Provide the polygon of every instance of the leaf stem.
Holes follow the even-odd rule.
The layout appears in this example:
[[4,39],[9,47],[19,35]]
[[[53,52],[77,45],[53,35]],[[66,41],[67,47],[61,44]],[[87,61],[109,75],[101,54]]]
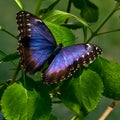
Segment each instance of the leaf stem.
[[70,13],[72,0],[69,0],[67,10],[68,13]]
[[[66,12],[69,13],[70,13],[72,0],[69,0]],[[69,19],[66,19],[65,23],[67,23]]]
[[97,36],[99,34],[97,34],[99,31],[110,18],[118,9],[119,7],[119,5],[115,5],[114,9],[110,12],[110,13],[105,19],[98,27],[94,32],[92,32],[91,36],[88,38],[87,43],[89,43],[93,37]]
[[82,116],[76,116],[78,115],[74,116],[70,119],[73,120],[84,120],[84,117]]
[[83,28],[84,39],[84,43],[86,43],[87,37],[87,27],[85,25]]
[[20,9],[23,10],[23,6],[21,1],[19,0],[14,0]]
[[97,120],[105,120],[109,114],[110,114],[115,107],[116,105],[119,101],[115,100],[107,107],[107,108],[100,118]]
[[39,14],[40,7],[42,3],[42,0],[39,0],[35,11],[35,15],[38,16]]
[[7,55],[6,53],[1,50],[0,51],[0,55],[4,57]]
[[19,63],[13,76],[12,80],[10,84],[14,83],[15,81],[16,83],[16,79],[18,74],[20,70],[20,65],[21,67],[20,63],[19,61]]
[[110,33],[115,32],[116,32],[120,31],[120,29],[113,29],[115,30],[105,31],[107,32],[98,33],[97,36]]
[[57,99],[56,101],[52,101],[53,104],[59,104],[63,102],[60,100],[58,101]]
[[14,38],[17,39],[19,38],[17,37],[5,29],[3,28],[0,29],[0,30],[8,34]]
[[[4,58],[6,55],[7,57],[7,54],[1,50],[0,51],[0,55]],[[12,61],[9,62],[15,66],[17,65]],[[0,61],[1,64],[3,62],[1,58]]]

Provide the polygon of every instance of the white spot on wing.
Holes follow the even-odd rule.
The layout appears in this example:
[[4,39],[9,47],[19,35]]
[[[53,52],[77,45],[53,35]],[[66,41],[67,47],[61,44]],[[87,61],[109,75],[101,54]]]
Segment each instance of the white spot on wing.
[[29,27],[28,31],[31,32],[31,29]]
[[82,55],[82,58],[84,58],[84,55]]
[[29,37],[31,37],[30,33],[28,36]]
[[[79,66],[81,65],[77,64],[77,68],[81,67]],[[76,68],[76,70],[77,70],[77,69]]]
[[29,12],[28,14],[27,12],[26,16],[30,16]]
[[23,16],[21,15],[20,13],[19,17]]
[[22,24],[20,22],[19,26],[22,27]]
[[27,19],[25,20],[28,22],[31,20]]
[[89,55],[91,53],[87,52],[86,54]]
[[23,14],[25,12],[22,11],[21,13]]
[[95,47],[96,50],[98,50],[98,47]]
[[43,22],[39,19],[35,19],[36,22],[38,22],[42,23]]
[[89,44],[86,44],[90,49],[91,45]]
[[23,33],[23,30],[21,28],[20,32]]
[[29,26],[31,26],[31,24],[29,23],[26,24]]

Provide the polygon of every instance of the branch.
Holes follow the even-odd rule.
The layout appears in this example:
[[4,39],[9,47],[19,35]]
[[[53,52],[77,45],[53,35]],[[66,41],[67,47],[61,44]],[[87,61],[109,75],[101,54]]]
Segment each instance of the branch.
[[[69,0],[68,6],[67,9],[67,13],[70,13],[72,0]],[[68,19],[66,19],[65,23],[69,22],[68,21]]]
[[116,11],[120,9],[120,7],[119,9],[120,4],[117,4],[117,6],[116,4],[114,8],[104,20],[98,27],[93,33],[92,31],[92,33],[88,40],[87,39],[87,43],[89,43],[93,37],[97,36],[97,35],[100,30],[104,25],[112,16]]
[[98,33],[97,36],[110,33],[115,32],[116,32],[120,31],[120,29],[113,29],[115,30],[105,31],[107,32]]
[[35,11],[35,15],[38,16],[39,15],[39,11],[42,3],[42,0],[38,0],[37,6]]
[[20,65],[21,67],[20,61],[16,69],[11,82],[10,84],[11,84],[17,81],[16,80],[16,79],[20,70]]
[[54,101],[56,100],[52,101],[53,104],[58,104],[63,103],[61,102],[63,101],[59,100]]
[[116,105],[119,101],[115,100],[107,107],[107,109],[105,111],[98,120],[105,120],[110,113],[112,112]]
[[19,38],[15,36],[11,33],[5,29],[0,26],[0,31],[2,31],[8,34],[14,38],[17,39]]

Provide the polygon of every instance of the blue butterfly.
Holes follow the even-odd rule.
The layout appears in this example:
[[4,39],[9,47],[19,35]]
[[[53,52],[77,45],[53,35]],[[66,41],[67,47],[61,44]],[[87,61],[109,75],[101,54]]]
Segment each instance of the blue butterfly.
[[19,46],[18,48],[21,60],[21,63],[23,67],[28,73],[33,74],[38,71],[41,70],[42,66],[48,61],[49,65],[42,73],[43,82],[48,84],[57,83],[61,80],[66,79],[73,75],[80,67],[90,63],[99,55],[100,55],[102,51],[100,47],[94,44],[77,44],[72,46],[62,47],[62,43],[57,46],[57,44],[54,37],[48,28],[44,23],[42,20],[28,12],[24,11],[21,11],[17,13],[17,18],[16,16],[17,21],[20,39],[19,42]]

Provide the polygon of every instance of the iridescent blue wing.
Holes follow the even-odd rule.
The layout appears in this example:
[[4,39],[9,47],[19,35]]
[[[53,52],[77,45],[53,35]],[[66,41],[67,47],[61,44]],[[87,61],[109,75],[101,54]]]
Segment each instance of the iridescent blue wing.
[[61,50],[56,56],[53,60],[52,62],[46,71],[44,71],[42,76],[43,78],[43,82],[46,83],[50,84],[59,82],[59,81],[63,79],[67,79],[68,77],[72,76],[74,72],[80,68],[80,67],[90,63],[100,54],[101,54],[102,51],[100,47],[96,45],[92,44],[76,44],[78,45],[70,46],[66,47]]
[[16,18],[18,26],[18,29],[20,33],[19,35],[20,37],[18,50],[21,58],[21,62],[26,71],[32,74],[41,68],[41,67],[44,63],[49,57],[52,53],[56,47],[56,43],[53,36],[50,31],[44,23],[38,18],[30,13],[29,13],[25,11],[21,11],[17,13],[17,17]]

